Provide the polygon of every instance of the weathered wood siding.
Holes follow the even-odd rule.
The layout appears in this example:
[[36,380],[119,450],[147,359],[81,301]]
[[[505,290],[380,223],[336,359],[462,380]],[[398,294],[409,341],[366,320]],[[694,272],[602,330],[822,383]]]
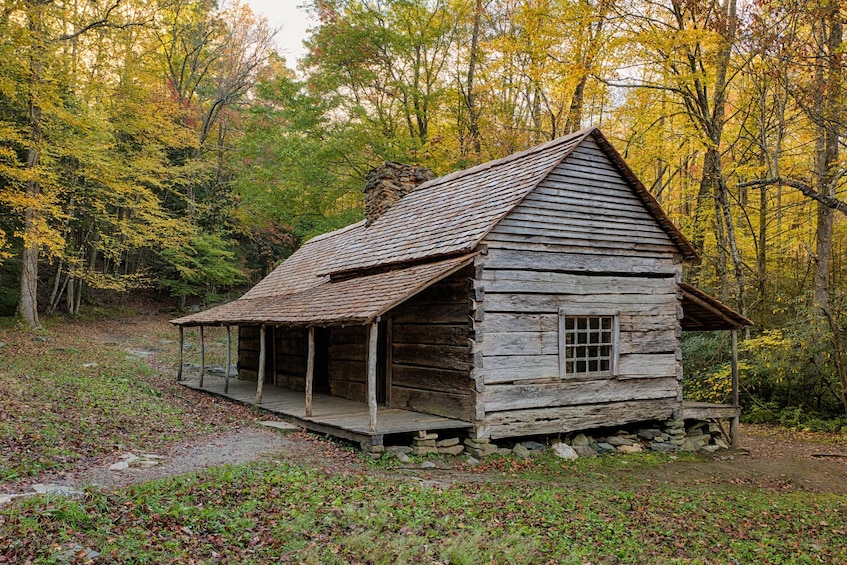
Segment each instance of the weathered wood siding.
[[257,378],[259,347],[259,326],[238,326],[238,351],[237,356],[238,378],[244,380],[251,380],[255,381]]
[[337,396],[361,402],[367,402],[367,328],[363,326],[330,327],[329,364],[329,374],[331,395]]
[[276,375],[274,382],[278,385],[286,387],[292,390],[301,391],[305,390],[305,378],[307,358],[307,328],[274,327],[267,330],[274,339],[274,348]]
[[[306,328],[268,327],[266,331],[267,349],[266,382],[302,391],[305,385],[306,349]],[[239,326],[238,345],[238,378],[245,380],[257,381],[259,352],[259,326]]]
[[470,296],[473,286],[471,275],[473,270],[469,267],[427,289],[391,311],[391,361],[389,398],[391,407],[419,411],[469,421],[473,416],[473,382],[470,377],[471,363],[470,341],[471,337]]
[[[475,323],[476,349],[482,353],[473,372],[486,430],[493,438],[534,434],[556,433],[669,417],[681,406],[680,319],[682,314],[677,285],[681,272],[679,251],[590,138],[493,229],[484,242],[488,251],[474,292],[483,313]],[[618,373],[615,377],[584,379],[560,376],[558,321],[560,307],[578,313],[619,314]]]

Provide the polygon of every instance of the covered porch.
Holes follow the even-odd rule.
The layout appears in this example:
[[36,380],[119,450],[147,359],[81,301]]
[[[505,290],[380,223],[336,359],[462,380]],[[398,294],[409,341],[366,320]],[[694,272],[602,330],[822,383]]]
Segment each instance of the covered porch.
[[[371,412],[367,404],[325,394],[312,394],[311,413],[307,414],[305,393],[266,383],[263,391],[262,403],[257,408],[310,431],[327,434],[357,442],[363,447],[383,445],[386,436],[409,434],[440,430],[466,430],[472,427],[468,422],[407,410],[377,406],[375,429],[371,429]],[[179,383],[191,389],[197,390],[246,405],[255,406],[256,394],[256,382],[232,379],[227,383],[225,378],[206,375],[203,380],[197,375],[187,375]]]
[[711,421],[730,420],[729,438],[733,447],[737,446],[737,433],[741,410],[739,399],[739,372],[737,330],[753,325],[752,321],[733,310],[713,297],[688,284],[680,283],[684,316],[682,322],[682,331],[730,331],[731,339],[731,385],[730,402],[726,404],[687,401],[683,401],[680,418],[685,419]]

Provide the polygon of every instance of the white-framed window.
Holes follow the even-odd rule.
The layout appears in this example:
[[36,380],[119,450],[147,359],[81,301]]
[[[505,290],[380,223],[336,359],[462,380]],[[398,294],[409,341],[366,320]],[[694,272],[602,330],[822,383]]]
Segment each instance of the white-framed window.
[[561,378],[594,378],[611,377],[617,375],[619,330],[618,314],[613,312],[573,311],[562,307],[559,311],[559,362]]

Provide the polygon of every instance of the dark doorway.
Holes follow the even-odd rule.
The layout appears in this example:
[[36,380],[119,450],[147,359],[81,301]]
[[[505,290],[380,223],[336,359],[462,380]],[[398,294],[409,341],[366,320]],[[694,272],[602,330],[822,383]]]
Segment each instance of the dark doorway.
[[388,406],[390,402],[391,370],[391,353],[389,345],[391,341],[390,337],[391,327],[391,320],[383,320],[379,322],[377,346],[377,403],[384,406]]
[[313,384],[313,390],[317,393],[330,394],[329,369],[329,357],[330,335],[329,327],[315,327],[314,335],[315,339],[315,346]]

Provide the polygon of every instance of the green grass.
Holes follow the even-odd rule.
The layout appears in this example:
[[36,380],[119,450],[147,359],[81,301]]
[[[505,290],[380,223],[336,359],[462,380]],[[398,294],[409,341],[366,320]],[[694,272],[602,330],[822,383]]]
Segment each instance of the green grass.
[[42,543],[46,539],[93,548],[119,563],[195,562],[200,563],[491,563],[839,563],[847,559],[847,500],[834,496],[775,493],[740,487],[729,490],[669,489],[643,483],[622,487],[614,481],[583,486],[576,480],[552,485],[539,481],[458,482],[446,488],[431,488],[412,481],[352,473],[331,473],[292,464],[251,464],[150,483],[108,494],[91,492],[82,503],[51,497],[33,498],[0,511],[0,555],[50,564],[52,549]]
[[[0,341],[7,343],[0,352],[0,482],[30,477],[44,471],[59,471],[70,467],[82,460],[125,450],[145,450],[156,449],[209,430],[214,425],[209,417],[198,417],[187,402],[176,398],[173,390],[168,391],[168,378],[155,372],[141,360],[129,354],[117,345],[105,346],[94,343],[87,332],[72,333],[72,325],[57,324],[51,329],[35,334],[17,332],[12,328],[0,329]],[[49,341],[35,341],[35,335],[48,337]]]

